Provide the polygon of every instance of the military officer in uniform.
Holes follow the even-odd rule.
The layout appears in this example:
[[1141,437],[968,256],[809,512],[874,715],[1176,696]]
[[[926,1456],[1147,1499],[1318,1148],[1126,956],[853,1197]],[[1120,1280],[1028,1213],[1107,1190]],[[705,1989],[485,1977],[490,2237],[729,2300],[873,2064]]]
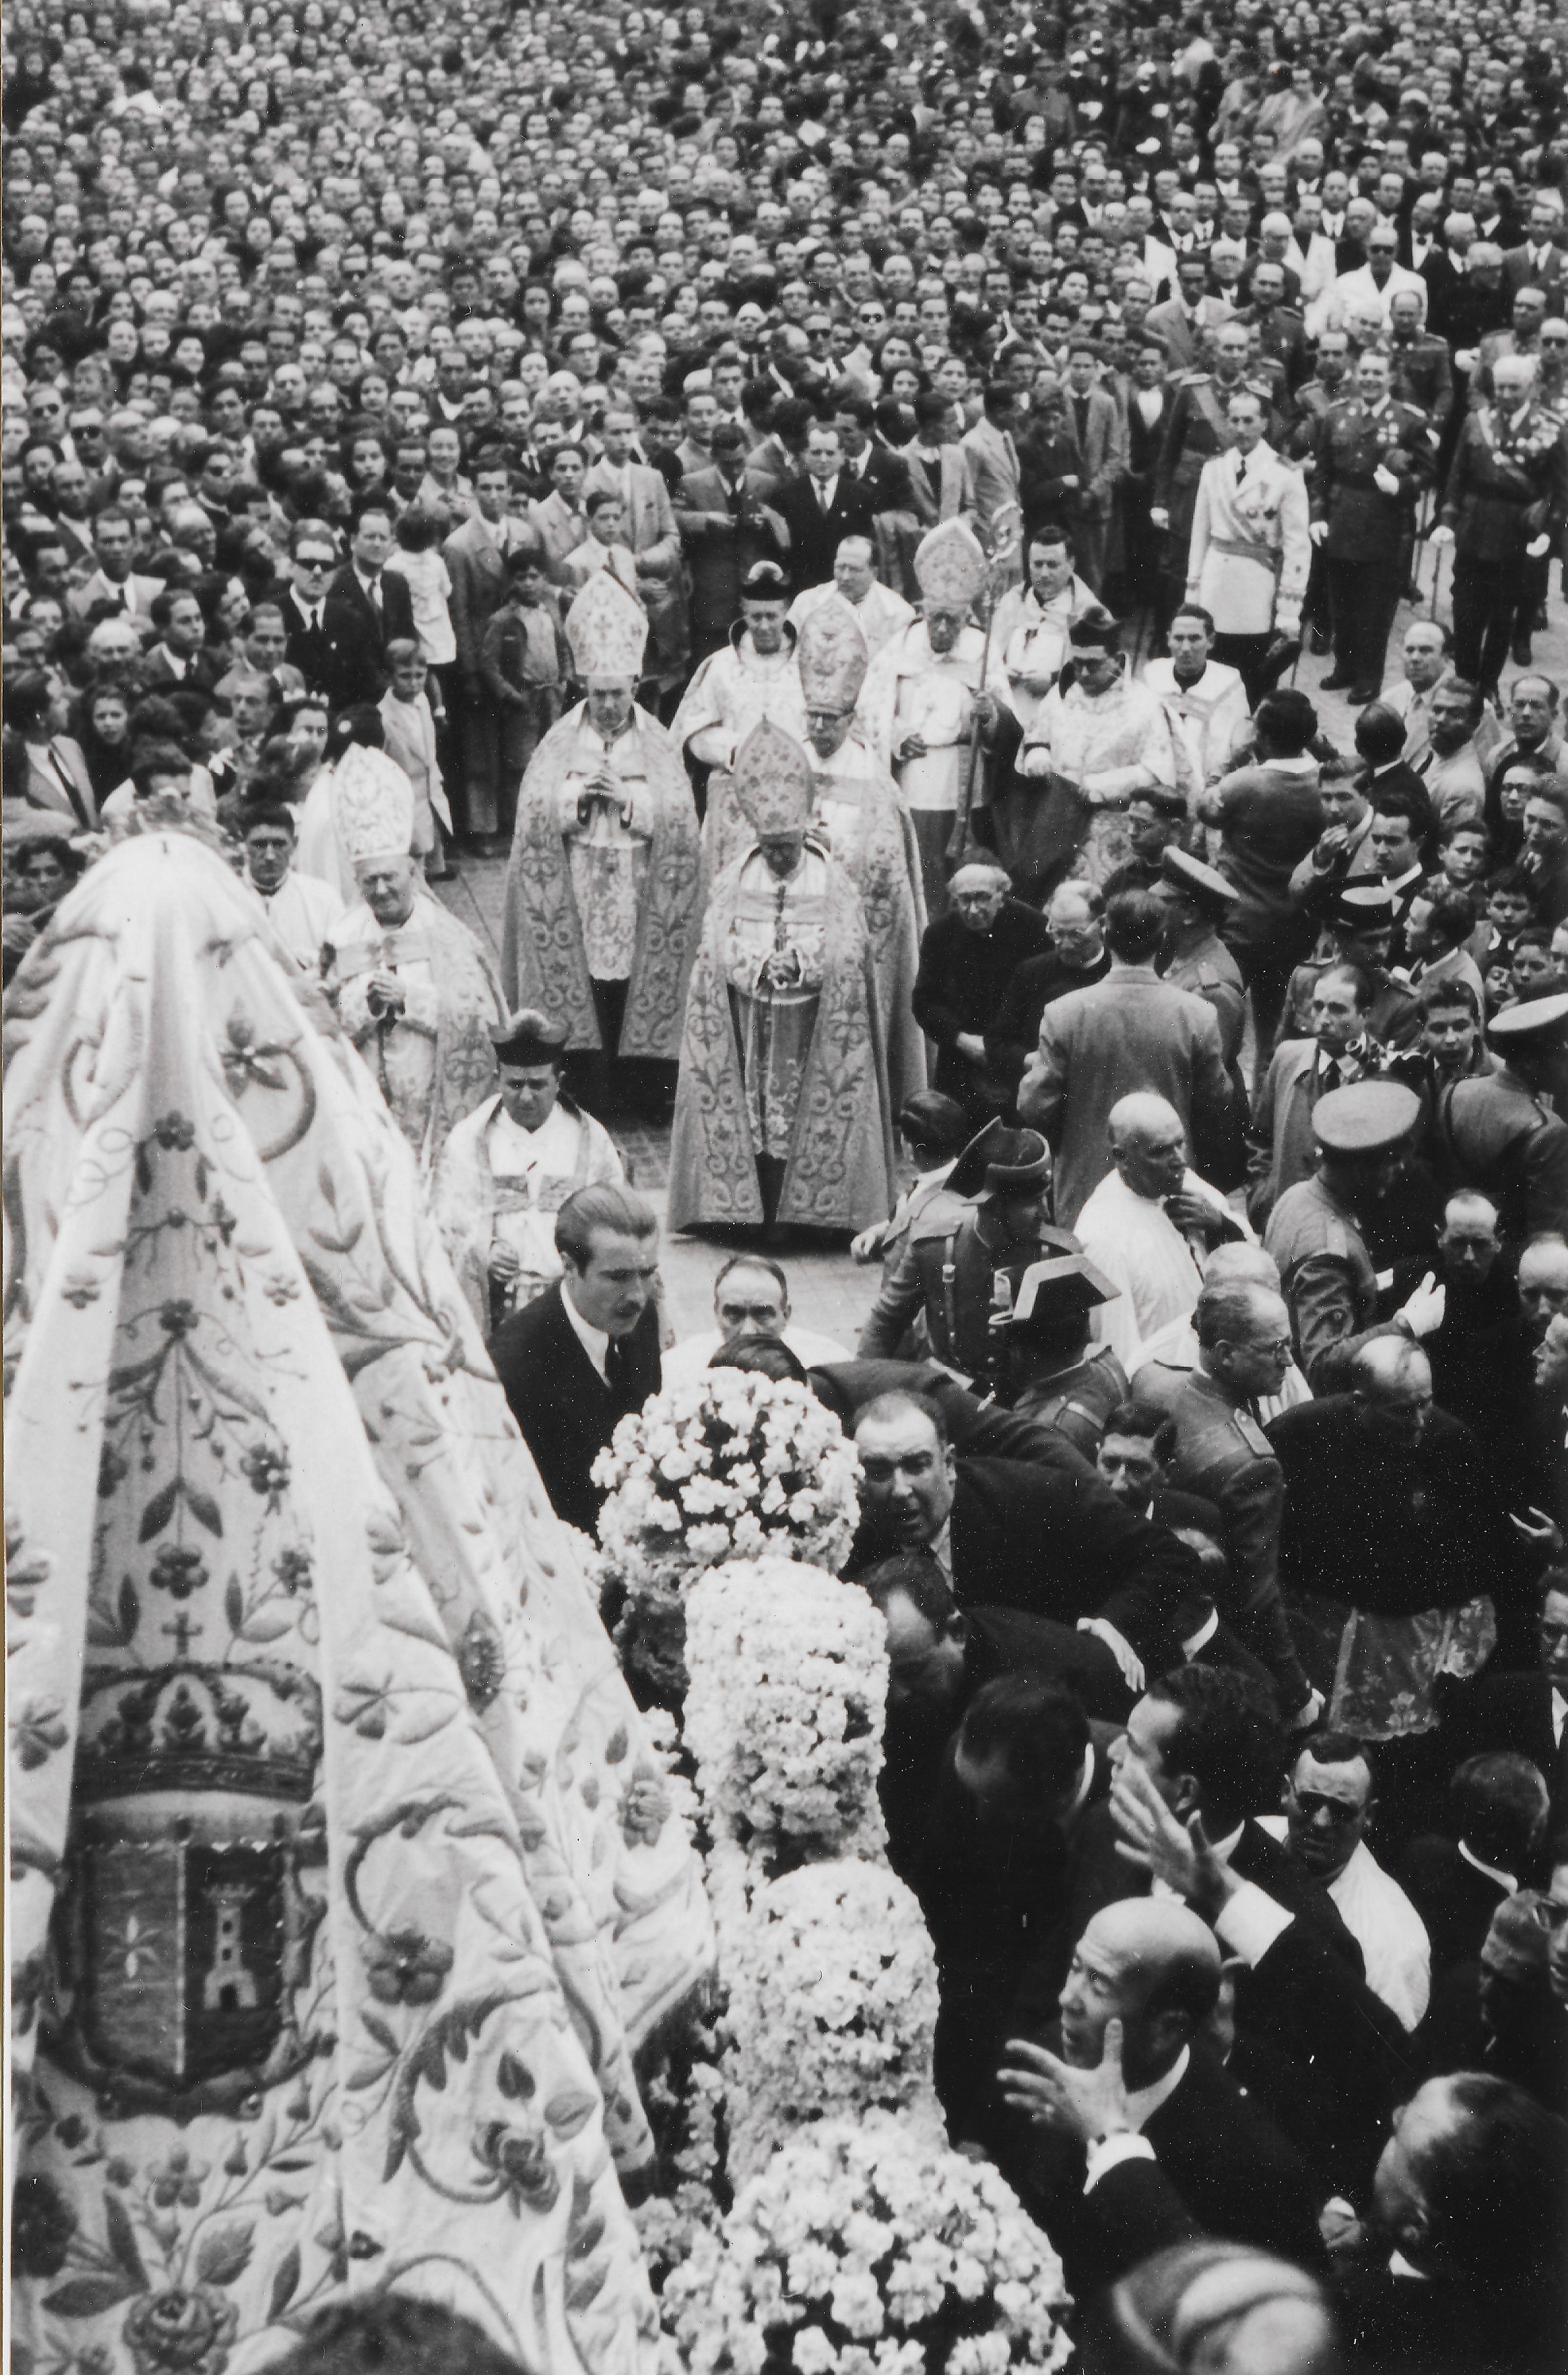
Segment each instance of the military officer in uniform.
[[[1331,408],[1349,394],[1350,349],[1348,334],[1340,329],[1324,329],[1318,337],[1316,375],[1296,390],[1289,426],[1280,447],[1284,458],[1299,464],[1309,490],[1315,469],[1314,455],[1320,425]],[[1320,654],[1328,648],[1329,610],[1325,563],[1320,549],[1313,547],[1307,594],[1303,606],[1303,620],[1311,636],[1311,650]]]
[[1092,1463],[1111,1413],[1127,1398],[1129,1383],[1111,1346],[1089,1341],[1095,1310],[1118,1297],[1119,1291],[1085,1254],[1061,1252],[1007,1274],[1010,1306],[996,1306],[991,1319],[1000,1386],[1016,1416],[1055,1428]]
[[1213,334],[1214,369],[1184,372],[1175,381],[1173,396],[1156,468],[1149,518],[1155,527],[1168,532],[1165,565],[1169,582],[1163,617],[1170,617],[1185,593],[1194,512],[1204,465],[1216,455],[1232,451],[1237,438],[1225,412],[1230,397],[1244,388],[1257,396],[1265,409],[1265,434],[1271,425],[1276,384],[1268,370],[1249,368],[1251,335],[1244,324],[1223,321]]
[[1438,450],[1444,430],[1454,411],[1455,396],[1450,349],[1446,339],[1423,328],[1422,307],[1418,292],[1403,288],[1393,298],[1390,304],[1390,331],[1387,353],[1390,369],[1390,392],[1397,399],[1421,410],[1426,416],[1433,455]]
[[1172,986],[1201,997],[1213,1008],[1220,1026],[1222,1059],[1232,1082],[1233,1142],[1226,1164],[1211,1155],[1208,1173],[1217,1186],[1228,1188],[1238,1184],[1244,1171],[1244,1127],[1247,1111],[1247,1095],[1239,1063],[1246,1020],[1246,993],[1234,958],[1218,933],[1240,895],[1233,885],[1215,868],[1175,845],[1164,852],[1156,892],[1166,911],[1167,936],[1160,962],[1161,976]]
[[1373,1336],[1397,1335],[1417,1341],[1441,1325],[1446,1299],[1430,1271],[1399,1311],[1385,1321],[1378,1318],[1378,1279],[1364,1232],[1365,1218],[1399,1176],[1401,1157],[1421,1117],[1421,1101],[1412,1091],[1389,1081],[1354,1082],[1320,1098],[1312,1114],[1318,1173],[1284,1191],[1270,1214],[1264,1247],[1278,1262],[1301,1367],[1315,1395],[1346,1389],[1353,1353]]
[[1455,546],[1453,585],[1456,668],[1488,695],[1495,695],[1502,668],[1517,635],[1527,649],[1537,600],[1544,591],[1544,569],[1568,516],[1568,447],[1555,413],[1533,401],[1534,365],[1530,358],[1515,355],[1499,359],[1492,372],[1493,401],[1469,415],[1461,429],[1432,544]]
[[1368,347],[1357,360],[1355,395],[1330,408],[1317,429],[1311,494],[1312,538],[1322,549],[1328,580],[1335,665],[1323,689],[1345,689],[1353,706],[1373,700],[1381,689],[1387,642],[1405,582],[1407,538],[1412,538],[1415,499],[1434,470],[1424,414],[1389,396],[1389,359],[1381,349]]
[[1273,639],[1296,636],[1311,560],[1308,500],[1302,477],[1264,441],[1264,402],[1250,387],[1232,391],[1224,408],[1234,441],[1233,453],[1214,456],[1202,469],[1188,559],[1188,597],[1206,609],[1216,623],[1215,656],[1239,669],[1253,705],[1277,682],[1288,655]]
[[972,1378],[989,1378],[996,1352],[989,1323],[997,1300],[997,1273],[1055,1253],[1079,1253],[1077,1239],[1051,1225],[1052,1160],[1048,1142],[1036,1130],[1008,1128],[998,1117],[972,1138],[955,1164],[939,1196],[912,1223],[904,1246],[887,1274],[859,1343],[862,1358],[874,1357],[895,1346],[923,1307],[933,1356]]
[[1292,1641],[1279,1584],[1279,1533],[1284,1506],[1284,1478],[1257,1415],[1257,1398],[1279,1394],[1291,1362],[1290,1316],[1279,1295],[1257,1282],[1234,1280],[1204,1287],[1193,1317],[1198,1347],[1197,1365],[1160,1404],[1176,1428],[1176,1442],[1165,1471],[1171,1486],[1213,1503],[1224,1518],[1230,1589],[1220,1612],[1275,1679],[1283,1712],[1292,1729],[1305,1729],[1320,1717],[1323,1700],[1312,1689]]
[[1433,1112],[1428,1153],[1445,1192],[1460,1186],[1479,1189],[1498,1205],[1502,1235],[1515,1241],[1540,1232],[1568,1232],[1568,1125],[1552,1110],[1551,1086],[1561,1081],[1564,1049],[1568,1045],[1568,993],[1529,1000],[1498,1014],[1488,1027],[1487,1040],[1503,1069],[1491,1074],[1461,1077],[1439,1090]]
[[1421,1034],[1421,1006],[1416,991],[1388,969],[1397,903],[1396,894],[1380,882],[1351,880],[1339,890],[1326,924],[1327,950],[1293,969],[1277,1042],[1313,1036],[1311,1000],[1315,983],[1331,963],[1351,963],[1362,968],[1372,983],[1373,996],[1367,1017],[1367,1034],[1382,1048],[1403,1052],[1412,1047]]

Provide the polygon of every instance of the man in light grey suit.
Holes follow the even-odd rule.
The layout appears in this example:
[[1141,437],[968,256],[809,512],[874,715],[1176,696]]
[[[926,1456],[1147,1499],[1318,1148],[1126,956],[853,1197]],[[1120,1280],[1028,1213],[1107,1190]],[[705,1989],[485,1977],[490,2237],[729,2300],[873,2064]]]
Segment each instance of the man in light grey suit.
[[991,382],[984,391],[983,419],[961,438],[967,481],[965,510],[972,513],[988,554],[1010,549],[1011,561],[996,573],[997,589],[1021,582],[1021,542],[1020,466],[1011,427],[1017,399],[1011,386]]
[[474,514],[446,538],[442,551],[451,581],[449,609],[456,649],[455,678],[451,699],[457,762],[448,786],[458,836],[486,840],[501,833],[499,715],[479,671],[480,650],[488,623],[507,598],[506,557],[521,531],[510,514],[511,477],[505,456],[497,449],[481,454],[474,465]]
[[1163,1098],[1181,1117],[1194,1168],[1205,1176],[1226,1140],[1232,1094],[1215,1011],[1202,998],[1161,981],[1152,963],[1163,934],[1164,906],[1150,893],[1135,891],[1114,896],[1107,908],[1103,931],[1113,962],[1104,981],[1057,998],[1044,1009],[1037,1048],[1026,1068],[1016,1101],[1021,1121],[1045,1134],[1056,1153],[1055,1218],[1058,1226],[1072,1229],[1084,1203],[1110,1168],[1107,1152],[1110,1110],[1126,1095],[1145,1090]]
[[1316,1158],[1312,1117],[1318,1097],[1375,1072],[1378,1054],[1368,1035],[1371,982],[1360,966],[1331,963],[1314,984],[1311,1007],[1314,1036],[1281,1041],[1256,1093],[1249,1140],[1247,1205],[1249,1218],[1261,1233],[1276,1202],[1288,1188],[1315,1175]]
[[1070,342],[1064,408],[1065,424],[1077,447],[1079,509],[1074,526],[1078,574],[1098,594],[1103,580],[1108,528],[1114,490],[1126,467],[1126,433],[1121,409],[1114,396],[1099,381],[1100,353],[1092,338],[1075,337]]
[[601,428],[603,455],[585,476],[584,499],[600,490],[619,495],[623,507],[623,538],[637,559],[637,592],[650,619],[646,672],[666,691],[682,679],[690,657],[690,589],[679,531],[666,481],[659,471],[631,457],[638,422],[631,408],[616,407],[606,412]]

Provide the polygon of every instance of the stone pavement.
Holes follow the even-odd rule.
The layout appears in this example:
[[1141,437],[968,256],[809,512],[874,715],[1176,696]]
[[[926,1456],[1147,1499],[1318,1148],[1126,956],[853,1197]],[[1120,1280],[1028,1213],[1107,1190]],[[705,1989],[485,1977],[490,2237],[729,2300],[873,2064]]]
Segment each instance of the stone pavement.
[[[845,1251],[790,1251],[785,1258],[795,1318],[803,1326],[838,1339],[851,1351],[878,1289],[879,1269],[856,1266]],[[666,1234],[663,1267],[667,1305],[678,1336],[712,1327],[712,1282],[725,1254],[703,1239]],[[438,886],[448,905],[500,956],[505,863],[501,860],[460,857],[458,880]],[[668,1130],[611,1117],[607,1123],[622,1150],[632,1182],[655,1204],[663,1223],[667,1176]],[[1355,715],[1338,693],[1321,693],[1318,683],[1332,667],[1331,658],[1303,655],[1294,681],[1316,702],[1323,727],[1340,749],[1351,750]],[[1561,684],[1568,681],[1568,632],[1554,570],[1548,632],[1535,637],[1534,660]],[[1427,597],[1419,613],[1402,606],[1391,641],[1386,682],[1399,681],[1398,651],[1405,628],[1413,615],[1430,615],[1433,555],[1425,549],[1419,575]],[[1452,555],[1444,560],[1439,588],[1440,615],[1450,622]]]

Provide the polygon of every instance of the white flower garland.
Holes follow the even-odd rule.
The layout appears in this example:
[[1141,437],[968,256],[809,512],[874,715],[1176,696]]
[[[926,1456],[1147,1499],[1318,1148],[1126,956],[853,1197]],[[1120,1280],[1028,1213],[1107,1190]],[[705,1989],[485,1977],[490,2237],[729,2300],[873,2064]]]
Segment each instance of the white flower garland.
[[1007,2375],[1010,2369],[1057,2369],[1070,2355],[1059,2315],[1067,2304],[1058,2258],[994,2168],[969,2161],[924,2127],[875,2110],[857,2121],[826,2121],[788,2141],[741,2191],[717,2238],[700,2236],[688,2263],[671,2272],[664,2291],[665,2320],[690,2375],[760,2375],[769,2367],[800,2375]]
[[909,2111],[928,2122],[940,2120],[930,2077],[938,2001],[935,1956],[917,1901],[908,1887],[887,1868],[853,1859],[808,1865],[756,1888],[746,1920],[721,1926],[721,1968],[728,1991],[725,2074],[729,2083],[732,2180],[751,2172],[792,2127],[820,2117],[854,2116],[870,2109]]
[[697,1575],[725,1561],[772,1555],[836,1569],[845,1558],[858,1522],[858,1461],[838,1419],[800,1383],[722,1367],[650,1398],[642,1411],[619,1421],[610,1446],[594,1461],[593,1477],[608,1491],[598,1526],[605,1568],[632,1591],[676,1593]]
[[713,1832],[777,1844],[784,1839],[828,1853],[879,1854],[884,1837],[877,1798],[888,1673],[884,1620],[862,1589],[810,1566],[772,1557],[714,1569],[693,1585],[687,1599],[687,1657],[690,1677],[683,1736],[699,1766],[699,1785]]

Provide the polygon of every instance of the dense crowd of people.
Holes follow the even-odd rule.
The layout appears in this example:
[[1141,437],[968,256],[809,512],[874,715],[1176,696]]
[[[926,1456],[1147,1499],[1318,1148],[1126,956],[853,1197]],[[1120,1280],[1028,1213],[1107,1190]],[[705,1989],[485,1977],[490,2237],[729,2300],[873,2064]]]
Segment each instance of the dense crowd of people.
[[[6,22],[0,339],[6,976],[22,987],[77,880],[128,833],[192,831],[243,875],[277,951],[334,1008],[418,1155],[430,1202],[557,1512],[593,1531],[595,1455],[652,1391],[726,1361],[807,1381],[857,1444],[863,1522],[849,1566],[886,1616],[891,1676],[883,1801],[892,1862],[920,1896],[942,1972],[937,2075],[952,2138],[994,2157],[1062,2252],[1097,2366],[1508,2374],[1564,2364],[1560,2225],[1568,2166],[1568,783],[1559,685],[1532,664],[1568,535],[1568,152],[1561,33],[1539,7],[1092,8],[1075,16],[821,0],[528,11],[124,0],[103,19],[19,6]],[[712,1334],[667,1341],[654,1211],[627,1184],[617,1120],[670,1122],[668,1225],[723,1236]],[[881,1271],[857,1345],[796,1328],[780,1256],[807,1231]],[[507,860],[500,964],[432,884]]]

